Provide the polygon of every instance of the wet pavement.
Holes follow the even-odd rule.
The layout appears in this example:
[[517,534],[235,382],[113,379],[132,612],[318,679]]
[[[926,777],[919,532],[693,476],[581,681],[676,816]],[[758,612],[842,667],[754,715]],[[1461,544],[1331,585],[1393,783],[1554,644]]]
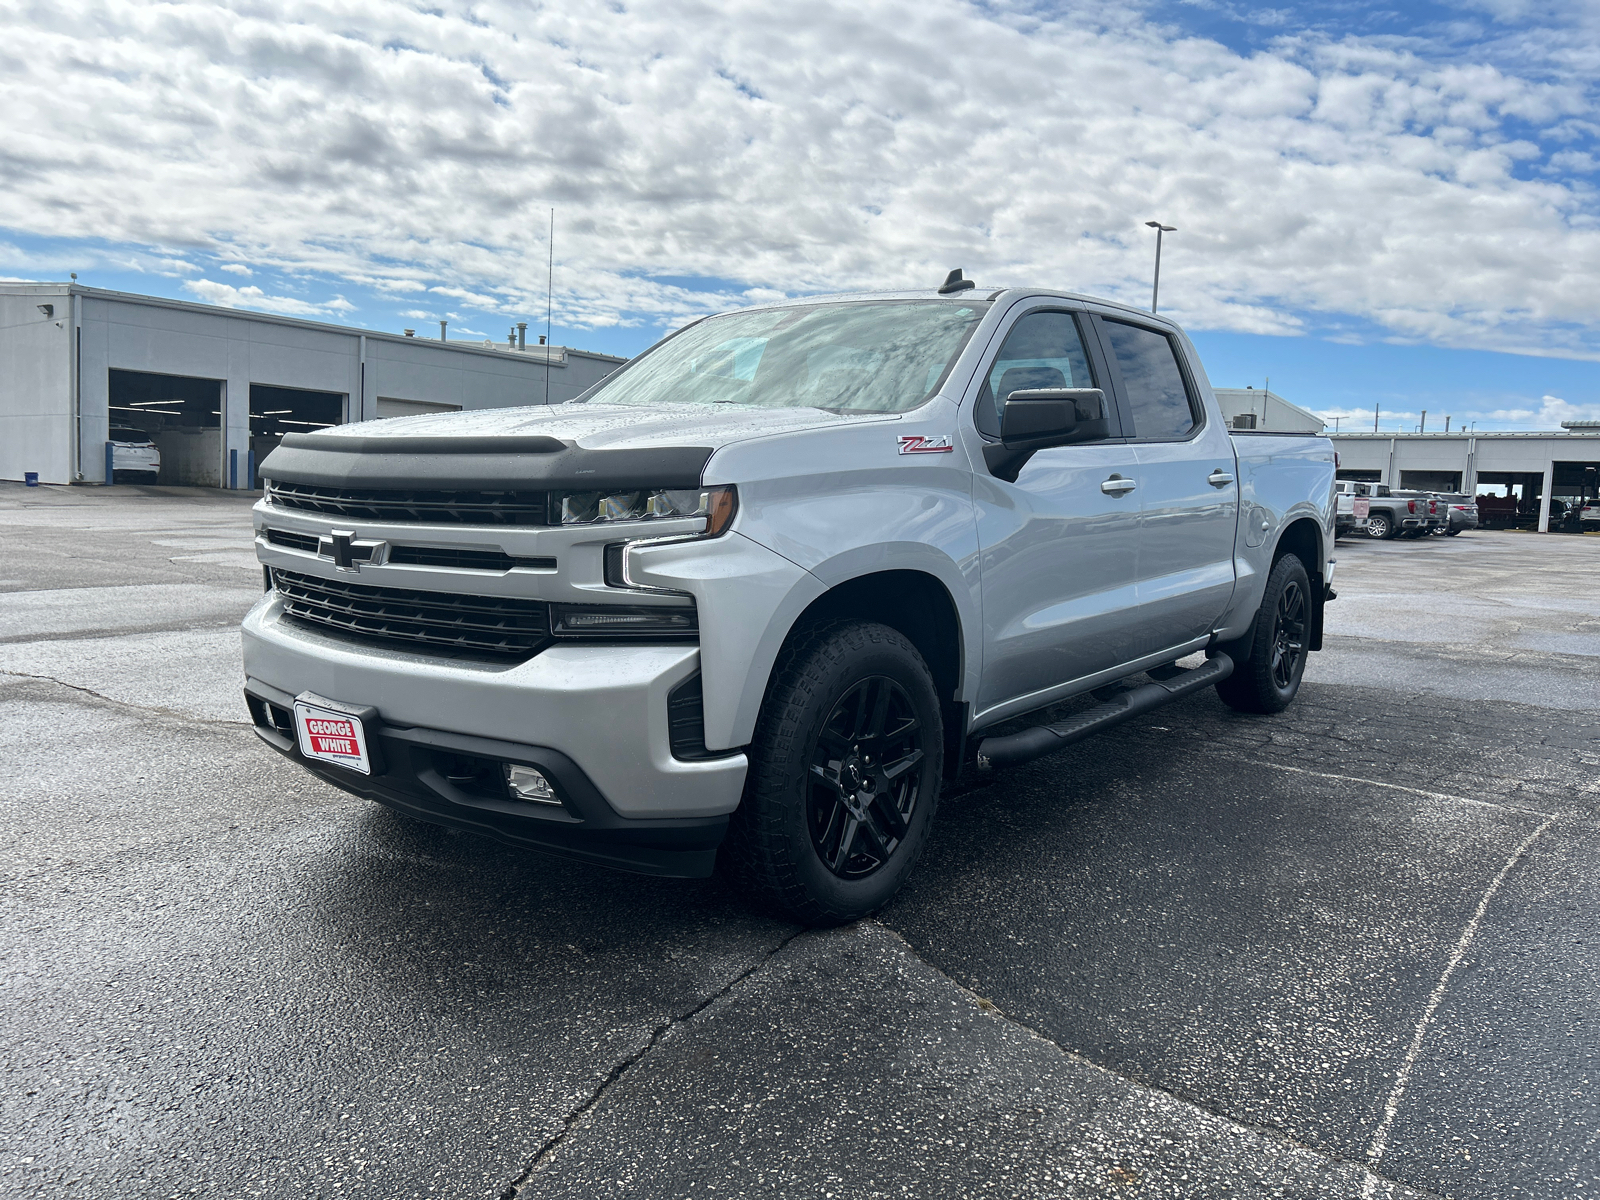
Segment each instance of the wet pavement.
[[0,1189],[9,1195],[449,1196],[1582,1196],[1600,1188],[1596,914],[1600,792],[1598,539],[1479,533],[1445,541],[1344,545],[1328,640],[1295,707],[1276,718],[1239,717],[1206,692],[1053,758],[953,786],[911,885],[879,919],[836,931],[804,932],[749,911],[718,882],[662,882],[560,862],[412,822],[325,786],[256,743],[238,698],[237,619],[260,592],[243,498],[182,489],[28,489],[0,484],[0,784],[3,847]]

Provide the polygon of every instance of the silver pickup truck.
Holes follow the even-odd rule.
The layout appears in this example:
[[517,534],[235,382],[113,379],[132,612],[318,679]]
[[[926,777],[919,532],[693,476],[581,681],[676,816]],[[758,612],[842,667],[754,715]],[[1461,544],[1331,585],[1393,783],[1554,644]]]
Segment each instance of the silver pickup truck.
[[[807,299],[709,317],[679,330],[570,404],[385,420],[286,438],[261,466],[268,486],[253,515],[266,592],[243,622],[245,696],[261,739],[337,786],[424,820],[610,866],[689,878],[723,867],[766,906],[811,923],[849,920],[882,906],[903,882],[926,842],[942,783],[966,764],[996,769],[1038,757],[1208,685],[1237,710],[1270,714],[1290,704],[1320,635],[1334,570],[1334,450],[1320,435],[1229,434],[1194,349],[1176,324],[1121,305],[1057,291],[975,288],[955,271],[940,290]],[[1081,695],[1072,717],[1029,723],[1026,715]]]

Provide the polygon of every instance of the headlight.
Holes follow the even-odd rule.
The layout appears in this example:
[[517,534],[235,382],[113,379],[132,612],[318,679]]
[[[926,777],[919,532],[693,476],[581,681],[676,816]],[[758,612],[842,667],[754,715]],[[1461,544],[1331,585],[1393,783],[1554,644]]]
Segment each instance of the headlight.
[[648,489],[612,492],[593,491],[558,494],[552,498],[563,526],[696,517],[704,517],[707,522],[705,536],[716,536],[727,529],[737,509],[737,492],[731,485],[711,488],[679,490],[669,489]]
[[694,638],[698,633],[697,610],[691,606],[655,606],[645,607],[610,605],[596,606],[558,605],[551,606],[551,633],[558,638]]

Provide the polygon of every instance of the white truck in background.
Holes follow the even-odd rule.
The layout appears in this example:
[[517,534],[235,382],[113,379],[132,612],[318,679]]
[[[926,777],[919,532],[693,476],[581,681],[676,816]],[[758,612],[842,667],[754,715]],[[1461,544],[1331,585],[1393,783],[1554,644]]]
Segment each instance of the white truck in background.
[[1371,503],[1368,493],[1371,485],[1352,481],[1339,481],[1335,484],[1336,500],[1336,538],[1355,535],[1367,536]]

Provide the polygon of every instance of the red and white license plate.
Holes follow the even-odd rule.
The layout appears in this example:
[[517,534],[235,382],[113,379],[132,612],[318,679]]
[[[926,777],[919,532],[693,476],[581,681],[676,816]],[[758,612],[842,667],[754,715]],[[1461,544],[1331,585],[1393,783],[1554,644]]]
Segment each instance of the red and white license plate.
[[297,699],[294,708],[300,751],[307,758],[333,763],[363,774],[371,774],[365,731],[361,718]]

